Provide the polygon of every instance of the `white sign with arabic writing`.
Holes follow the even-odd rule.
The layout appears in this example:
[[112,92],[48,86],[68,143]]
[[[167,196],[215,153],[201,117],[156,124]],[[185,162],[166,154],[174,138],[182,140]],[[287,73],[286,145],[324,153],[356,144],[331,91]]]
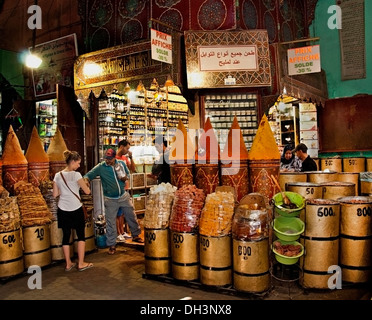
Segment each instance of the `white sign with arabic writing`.
[[199,71],[213,71],[230,70],[228,71],[237,70],[254,71],[258,71],[258,66],[257,45],[240,45],[236,46],[198,46],[199,60]]

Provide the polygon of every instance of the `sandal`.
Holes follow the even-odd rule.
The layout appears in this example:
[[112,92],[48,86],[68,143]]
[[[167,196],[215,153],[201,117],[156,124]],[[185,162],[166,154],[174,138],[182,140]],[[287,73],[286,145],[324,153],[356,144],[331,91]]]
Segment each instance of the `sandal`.
[[81,268],[77,267],[78,272],[79,271],[83,271],[93,267],[93,264],[92,263],[88,263],[86,266]]
[[76,263],[72,263],[70,267],[68,269],[66,266],[65,271],[68,272],[72,270],[72,269],[76,267]]
[[116,247],[113,246],[109,248],[108,254],[111,255],[115,254],[116,250]]

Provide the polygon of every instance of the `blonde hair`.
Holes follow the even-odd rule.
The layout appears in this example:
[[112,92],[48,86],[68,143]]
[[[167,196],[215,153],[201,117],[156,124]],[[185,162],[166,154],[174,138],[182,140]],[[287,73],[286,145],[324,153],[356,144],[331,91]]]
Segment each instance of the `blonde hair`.
[[81,159],[81,157],[78,152],[74,151],[66,150],[63,153],[67,165],[72,161],[77,161]]

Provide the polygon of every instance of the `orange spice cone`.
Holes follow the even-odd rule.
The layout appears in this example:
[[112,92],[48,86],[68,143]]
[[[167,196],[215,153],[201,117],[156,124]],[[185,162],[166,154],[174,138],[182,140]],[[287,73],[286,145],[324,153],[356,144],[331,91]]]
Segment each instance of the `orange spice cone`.
[[227,140],[223,151],[221,154],[221,186],[230,186],[234,188],[237,196],[237,201],[240,201],[248,192],[248,152],[246,148],[243,136],[236,116],[235,116],[227,138]]
[[4,151],[2,159],[3,163],[3,184],[6,190],[12,195],[14,195],[14,185],[18,182],[23,181],[28,182],[28,166],[27,161],[21,148],[18,138],[15,133],[12,126],[10,126],[5,143],[4,147]]
[[193,173],[192,167],[194,160],[195,154],[195,150],[194,146],[182,121],[180,119],[179,121],[173,143],[171,145],[170,155],[169,155],[171,174],[171,183],[179,189],[184,185],[193,185]]
[[61,133],[58,127],[57,128],[57,129],[48,149],[47,154],[49,156],[50,164],[50,180],[53,180],[55,174],[59,171],[63,170],[66,166],[65,158],[64,157],[63,152],[68,149]]
[[27,151],[25,156],[28,162],[28,178],[29,182],[38,187],[42,181],[46,181],[49,180],[49,158],[46,152],[44,151],[43,144],[38,134],[36,127],[34,127],[32,133]]
[[203,189],[205,194],[209,194],[215,192],[216,188],[220,184],[219,173],[219,167],[220,149],[217,138],[215,134],[209,118],[207,118],[202,135],[200,136],[198,148],[195,153],[195,174],[194,181],[195,179],[195,184],[199,189]]

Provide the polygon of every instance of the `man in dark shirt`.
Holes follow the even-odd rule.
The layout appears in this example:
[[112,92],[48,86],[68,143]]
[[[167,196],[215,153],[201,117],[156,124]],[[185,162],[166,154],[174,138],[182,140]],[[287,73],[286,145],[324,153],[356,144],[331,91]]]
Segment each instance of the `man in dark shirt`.
[[171,183],[171,177],[169,159],[169,152],[167,149],[167,142],[168,141],[164,140],[159,143],[155,143],[155,146],[160,156],[159,160],[155,162],[152,168],[152,176],[156,178],[157,178],[157,182],[158,184],[165,183]]
[[315,161],[307,154],[307,151],[308,149],[306,145],[302,143],[299,143],[293,151],[298,158],[302,161],[302,166],[301,170],[302,172],[313,171],[317,171],[317,165]]

